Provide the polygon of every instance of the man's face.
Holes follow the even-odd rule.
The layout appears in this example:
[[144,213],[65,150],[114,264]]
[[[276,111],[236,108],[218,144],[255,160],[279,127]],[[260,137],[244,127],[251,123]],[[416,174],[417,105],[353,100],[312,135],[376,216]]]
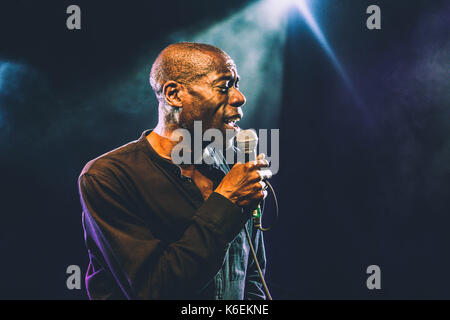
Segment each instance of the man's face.
[[[215,70],[208,73],[201,78],[188,85],[187,91],[183,96],[183,108],[180,115],[180,126],[192,131],[194,125],[194,121],[202,121],[202,126],[203,132],[208,129],[214,128],[220,130],[225,138],[227,129],[236,132],[240,130],[236,123],[242,118],[243,114],[241,107],[246,101],[244,95],[239,91],[238,87],[239,77],[234,63],[230,58],[215,56],[216,62]],[[230,141],[224,141],[228,145]]]

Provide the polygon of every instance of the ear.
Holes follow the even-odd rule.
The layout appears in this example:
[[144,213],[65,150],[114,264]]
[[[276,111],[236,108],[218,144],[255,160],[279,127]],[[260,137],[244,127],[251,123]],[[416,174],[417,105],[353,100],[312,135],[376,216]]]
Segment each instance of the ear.
[[181,84],[175,81],[170,80],[170,81],[165,82],[163,88],[163,93],[166,103],[174,107],[182,107],[181,91],[183,89]]

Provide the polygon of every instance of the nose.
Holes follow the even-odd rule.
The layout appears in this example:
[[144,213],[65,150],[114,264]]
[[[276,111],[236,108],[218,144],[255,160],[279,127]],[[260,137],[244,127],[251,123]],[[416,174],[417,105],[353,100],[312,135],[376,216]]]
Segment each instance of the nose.
[[245,96],[236,88],[232,86],[229,98],[229,104],[234,107],[240,107],[245,104],[246,100]]

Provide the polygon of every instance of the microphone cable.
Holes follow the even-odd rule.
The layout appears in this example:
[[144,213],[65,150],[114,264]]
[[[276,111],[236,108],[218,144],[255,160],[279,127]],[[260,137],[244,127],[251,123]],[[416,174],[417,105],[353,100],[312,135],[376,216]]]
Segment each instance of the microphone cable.
[[252,254],[257,268],[257,270],[267,298],[269,300],[273,300],[269,290],[265,281],[265,279],[260,266],[259,263],[257,256],[252,243],[251,237],[248,230],[247,225],[243,226],[245,227],[246,236],[249,243]]
[[[265,184],[266,183],[270,190],[273,196],[275,213],[275,218],[274,222],[270,227],[264,228],[262,225],[262,216],[261,207],[258,205],[257,209],[254,210],[253,215],[253,219],[255,227],[264,232],[270,230],[275,226],[278,221],[279,217],[279,210],[277,198],[274,190],[272,186],[267,179],[264,179]],[[265,204],[265,199],[263,203],[264,204]],[[264,209],[264,205],[263,206]]]
[[[270,227],[266,228],[262,227],[261,219],[262,213],[259,205],[255,212],[257,211],[256,216],[253,212],[253,218],[254,226],[263,232],[267,231],[273,228],[278,220],[279,216],[279,210],[277,198],[273,188],[271,184],[266,180],[266,183],[270,189],[274,199],[275,213],[275,222]],[[244,226],[246,235],[257,269],[265,293],[268,300],[273,300],[267,285],[256,254],[255,250],[253,246],[252,240],[248,230],[247,225]],[[263,207],[264,209],[265,200],[263,202]]]

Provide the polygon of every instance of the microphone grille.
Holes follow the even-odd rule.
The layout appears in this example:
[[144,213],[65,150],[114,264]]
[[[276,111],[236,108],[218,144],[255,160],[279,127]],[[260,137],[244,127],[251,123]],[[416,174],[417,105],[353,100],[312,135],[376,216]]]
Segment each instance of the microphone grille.
[[248,130],[243,130],[239,131],[236,137],[236,142],[239,143],[243,143],[255,141],[258,141],[258,137],[256,131],[253,129],[246,129]]
[[237,148],[242,152],[245,153],[255,152],[258,142],[258,137],[255,130],[251,129],[246,129],[248,130],[243,130],[239,131],[236,137]]

